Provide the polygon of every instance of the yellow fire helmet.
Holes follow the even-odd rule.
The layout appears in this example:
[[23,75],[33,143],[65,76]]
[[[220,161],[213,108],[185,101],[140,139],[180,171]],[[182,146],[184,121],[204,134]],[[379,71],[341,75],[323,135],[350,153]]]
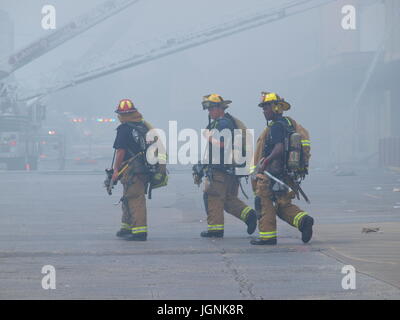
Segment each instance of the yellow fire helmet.
[[208,108],[215,107],[221,107],[225,109],[229,107],[228,105],[233,102],[229,100],[224,100],[220,95],[216,94],[211,94],[209,95],[203,96],[203,103],[202,101],[203,110],[210,109]]
[[119,104],[117,110],[115,110],[115,113],[122,114],[129,113],[137,111],[132,101],[128,99],[124,99],[119,102]]
[[279,94],[268,92],[262,92],[261,100],[259,105],[258,106],[262,108],[263,108],[268,105],[272,105],[272,108],[273,112],[278,113],[283,113],[283,111],[288,111],[291,107],[291,105],[278,95]]

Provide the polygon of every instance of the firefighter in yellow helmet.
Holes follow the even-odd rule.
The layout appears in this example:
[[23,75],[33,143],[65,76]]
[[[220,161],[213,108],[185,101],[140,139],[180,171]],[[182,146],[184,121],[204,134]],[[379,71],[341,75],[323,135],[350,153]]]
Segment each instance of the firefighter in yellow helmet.
[[[111,185],[114,185],[119,179],[123,185],[122,210],[123,213],[121,229],[117,232],[117,236],[126,240],[137,241],[143,241],[147,240],[147,214],[145,194],[151,179],[151,175],[148,164],[146,160],[146,148],[149,143],[146,139],[146,134],[153,127],[146,121],[144,121],[143,116],[129,99],[125,99],[120,101],[116,112],[121,123],[117,129],[117,133],[113,147],[116,151],[115,155],[114,170],[111,181]],[[166,172],[165,161],[160,162],[161,172]],[[166,160],[166,155],[160,153],[158,158]]]
[[[290,202],[301,191],[300,182],[308,172],[308,162],[310,155],[310,144],[308,132],[291,118],[283,116],[283,112],[290,109],[291,105],[275,93],[263,92],[259,107],[263,108],[263,113],[267,122],[267,126],[257,141],[254,162],[259,164],[254,169],[252,185],[256,195],[256,209],[261,211],[261,217],[259,223],[259,238],[250,242],[254,245],[277,245],[277,230],[276,215],[300,231],[304,243],[309,242],[312,236],[314,220],[303,210]],[[302,194],[308,202],[306,195]]]
[[[227,154],[224,151],[224,146],[233,146],[233,130],[237,128],[239,120],[225,112],[231,102],[216,94],[211,94],[203,97],[203,110],[207,110],[209,114],[209,122],[206,133],[206,138],[209,142],[207,156],[206,165],[202,165],[200,170],[194,170],[195,183],[199,176],[205,175],[204,191],[203,197],[207,214],[208,230],[200,233],[202,237],[210,237],[221,238],[224,234],[224,210],[247,224],[247,233],[251,234],[255,231],[257,224],[256,212],[238,198],[239,178],[235,174],[235,169],[233,163],[227,160],[232,151],[231,147]],[[217,139],[212,133],[213,128],[215,133],[221,133]],[[224,130],[228,135],[222,138]]]

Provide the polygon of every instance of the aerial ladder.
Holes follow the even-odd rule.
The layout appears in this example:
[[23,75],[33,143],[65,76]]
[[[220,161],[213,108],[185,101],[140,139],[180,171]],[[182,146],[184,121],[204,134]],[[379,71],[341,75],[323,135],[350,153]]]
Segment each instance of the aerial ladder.
[[100,5],[56,30],[50,34],[39,39],[14,53],[3,61],[0,61],[0,80],[8,76],[22,67],[73,38],[132,5],[141,0],[108,0]]
[[223,38],[267,24],[326,5],[337,0],[298,0],[289,2],[282,6],[274,8],[269,7],[264,9],[259,9],[257,13],[240,16],[225,22],[211,26],[204,27],[199,31],[189,33],[159,41],[157,45],[153,46],[149,45],[150,49],[142,53],[132,52],[120,59],[98,67],[74,75],[71,79],[65,80],[55,85],[51,85],[34,92],[29,93],[20,98],[26,100],[47,95],[86,82],[129,68],[135,67],[148,62],[192,48]]
[[45,115],[45,107],[41,100],[42,96],[38,96],[28,100],[23,100],[19,99],[21,93],[13,77],[13,73],[19,69],[35,60],[64,43],[123,10],[136,3],[141,0],[108,0],[67,24],[52,32],[47,36],[41,38],[35,41],[15,52],[7,58],[0,61],[0,163],[5,163],[8,169],[22,170],[25,169],[36,169],[39,155],[39,143],[40,131]]

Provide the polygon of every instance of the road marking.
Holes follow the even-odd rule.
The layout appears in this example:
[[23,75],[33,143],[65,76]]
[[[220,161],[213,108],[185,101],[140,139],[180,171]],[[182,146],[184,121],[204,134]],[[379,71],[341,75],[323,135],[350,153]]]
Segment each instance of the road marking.
[[333,247],[331,247],[329,248],[335,251],[341,255],[349,259],[355,260],[357,261],[368,262],[380,264],[385,264],[396,265],[399,263],[393,262],[388,262],[378,261],[370,260],[359,258],[354,257],[349,255],[347,255],[341,252],[335,248]]

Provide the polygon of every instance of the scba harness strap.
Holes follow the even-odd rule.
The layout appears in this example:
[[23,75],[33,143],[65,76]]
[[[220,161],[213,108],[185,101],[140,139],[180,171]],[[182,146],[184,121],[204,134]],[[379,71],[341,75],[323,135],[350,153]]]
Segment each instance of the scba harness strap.
[[[131,134],[134,141],[139,147],[141,152],[147,151],[146,135],[149,130],[148,129],[144,124],[143,122],[134,123],[132,122],[128,122],[126,123],[132,130]],[[133,157],[135,154],[132,150],[128,149],[128,150]]]
[[[141,161],[146,169],[146,173],[149,177],[145,187],[145,193],[148,194],[148,198],[151,199],[152,197],[152,189],[160,188],[167,185],[168,181],[168,177],[167,172],[164,173],[160,172],[160,164],[151,164],[147,162],[146,156],[146,152],[149,147],[153,142],[150,143],[146,142],[146,136],[149,130],[149,129],[144,122],[132,123],[134,122],[128,122],[127,124],[132,130],[132,137],[135,142],[139,147],[141,156]],[[128,149],[129,154],[133,157],[137,157],[138,153],[135,153],[133,149]],[[159,158],[163,158],[165,161],[166,156],[159,155]]]

